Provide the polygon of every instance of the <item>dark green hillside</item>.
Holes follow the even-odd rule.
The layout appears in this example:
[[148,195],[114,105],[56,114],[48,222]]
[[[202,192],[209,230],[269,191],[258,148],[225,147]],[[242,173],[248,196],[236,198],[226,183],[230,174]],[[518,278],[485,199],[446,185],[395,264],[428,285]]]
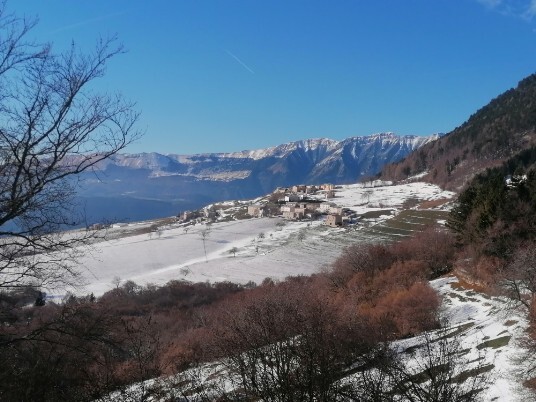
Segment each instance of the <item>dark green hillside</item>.
[[536,237],[536,146],[522,152],[505,162],[502,166],[490,169],[476,176],[459,196],[457,204],[450,213],[448,224],[458,235],[458,239],[462,244],[475,246],[485,254],[508,259],[514,251],[521,244],[533,241]]
[[427,180],[445,187],[453,189],[461,186],[470,177],[486,168],[496,166],[505,160],[536,143],[536,73],[521,81],[515,89],[510,89],[473,114],[465,123],[440,139],[424,146],[400,162],[389,165],[382,172],[382,178],[399,180],[424,171],[429,171]]

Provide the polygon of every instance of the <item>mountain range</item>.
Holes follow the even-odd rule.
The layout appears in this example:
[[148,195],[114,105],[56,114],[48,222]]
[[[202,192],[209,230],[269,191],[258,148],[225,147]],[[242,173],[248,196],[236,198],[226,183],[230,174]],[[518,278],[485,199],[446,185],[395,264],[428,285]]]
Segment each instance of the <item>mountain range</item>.
[[237,152],[187,155],[149,153],[129,154],[117,154],[95,167],[94,171],[83,176],[83,184],[79,193],[79,200],[90,222],[105,220],[140,220],[177,214],[182,210],[196,208],[212,202],[233,199],[253,198],[270,192],[277,187],[284,187],[303,183],[312,184],[329,183],[340,184],[356,182],[366,177],[379,173],[384,165],[398,161],[422,146],[439,138],[438,134],[427,136],[398,136],[392,133],[381,133],[368,136],[351,137],[340,141],[323,138],[298,141],[264,149]]

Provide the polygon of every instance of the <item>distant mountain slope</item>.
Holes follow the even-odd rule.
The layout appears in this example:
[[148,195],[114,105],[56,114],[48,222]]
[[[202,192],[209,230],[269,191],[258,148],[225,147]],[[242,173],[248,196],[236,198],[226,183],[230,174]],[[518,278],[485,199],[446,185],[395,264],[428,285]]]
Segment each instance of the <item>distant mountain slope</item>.
[[[163,155],[155,153],[127,154],[116,155],[97,166],[97,171],[84,176],[84,186],[79,196],[93,200],[109,198],[160,201],[171,203],[178,210],[196,205],[200,206],[210,202],[231,199],[252,198],[269,192],[279,186],[289,186],[302,183],[313,184],[328,182],[337,184],[357,182],[363,177],[377,174],[385,164],[399,160],[423,145],[437,139],[438,135],[425,137],[417,136],[397,136],[391,132],[361,137],[354,137],[339,141],[324,138],[299,141],[259,150],[225,153],[189,155]],[[100,213],[109,218],[129,219],[121,209],[110,215],[110,202],[103,203],[102,211],[93,207],[92,215],[96,216]],[[158,211],[152,210],[154,217],[159,216]]]
[[463,124],[437,141],[427,144],[400,162],[385,167],[382,173],[383,178],[397,180],[426,171],[430,172],[424,179],[450,189],[458,188],[476,173],[488,167],[500,165],[503,161],[536,143],[536,73],[521,81],[516,88],[507,91],[476,112]]

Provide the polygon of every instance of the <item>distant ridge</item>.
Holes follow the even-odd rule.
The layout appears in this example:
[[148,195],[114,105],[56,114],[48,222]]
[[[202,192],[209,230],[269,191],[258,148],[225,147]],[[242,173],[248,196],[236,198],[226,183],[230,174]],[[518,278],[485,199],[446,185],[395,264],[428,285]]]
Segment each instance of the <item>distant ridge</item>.
[[[268,169],[275,173],[282,168],[282,164],[286,165],[285,172],[291,174],[277,179],[277,185],[289,185],[296,184],[294,177],[298,176],[307,182],[318,180],[330,180],[337,183],[354,182],[364,175],[376,174],[385,162],[397,160],[425,144],[440,137],[435,135],[425,137],[412,135],[398,136],[393,133],[381,133],[368,136],[352,137],[339,141],[325,138],[302,140],[288,143],[269,148],[228,153],[209,153],[189,155],[152,153],[118,154],[100,164],[97,168],[104,171],[111,166],[132,169],[145,169],[150,171],[149,178],[168,176],[185,176],[203,180],[224,181],[243,179],[255,174],[258,169],[258,164],[269,161]],[[333,165],[337,165],[337,173],[331,173]],[[292,167],[291,158],[297,159]],[[270,190],[270,185],[264,190]]]
[[[330,183],[339,184],[356,182],[365,177],[379,173],[384,165],[401,159],[420,147],[437,139],[440,135],[422,136],[409,135],[399,136],[392,133],[380,133],[374,135],[348,138],[340,141],[325,138],[302,140],[263,149],[236,152],[187,155],[149,153],[119,154],[96,166],[96,172],[86,175],[80,197],[107,198],[152,201],[172,203],[179,212],[181,203],[200,206],[207,203],[232,199],[253,198],[270,192],[277,187],[305,183],[309,184]],[[110,211],[102,211],[105,215],[110,216]],[[108,199],[107,210],[111,204]]]

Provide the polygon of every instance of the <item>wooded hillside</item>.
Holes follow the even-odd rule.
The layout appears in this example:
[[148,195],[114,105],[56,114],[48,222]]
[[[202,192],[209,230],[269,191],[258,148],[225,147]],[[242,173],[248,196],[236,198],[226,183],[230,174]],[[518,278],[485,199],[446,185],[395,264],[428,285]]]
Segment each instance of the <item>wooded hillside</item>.
[[536,73],[519,82],[516,88],[508,90],[472,115],[464,124],[437,140],[422,147],[400,162],[386,166],[381,174],[383,179],[400,180],[428,170],[425,180],[449,189],[460,188],[468,179],[486,168],[500,165],[504,161],[521,151],[530,147],[536,143]]

